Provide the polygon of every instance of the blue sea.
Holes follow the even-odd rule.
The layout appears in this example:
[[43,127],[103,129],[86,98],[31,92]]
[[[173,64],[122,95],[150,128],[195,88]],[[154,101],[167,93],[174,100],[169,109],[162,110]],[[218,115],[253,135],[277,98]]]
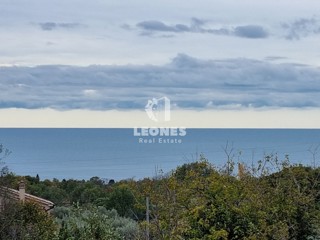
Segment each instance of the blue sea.
[[186,129],[186,136],[159,137],[144,137],[134,136],[134,129],[59,129],[1,128],[0,133],[0,142],[12,152],[5,160],[6,166],[17,175],[39,175],[41,179],[71,179],[88,179],[94,176],[106,179],[113,179],[118,180],[131,178],[138,179],[155,176],[161,172],[166,173],[185,163],[195,161],[201,153],[213,164],[219,167],[225,164],[227,157],[225,151],[227,147],[236,162],[240,161],[250,164],[261,159],[267,154],[276,154],[281,161],[287,154],[292,163],[301,163],[307,165],[313,164],[314,155],[310,152],[315,153],[316,160],[320,159],[320,146],[319,153],[315,150],[320,144],[320,129]]

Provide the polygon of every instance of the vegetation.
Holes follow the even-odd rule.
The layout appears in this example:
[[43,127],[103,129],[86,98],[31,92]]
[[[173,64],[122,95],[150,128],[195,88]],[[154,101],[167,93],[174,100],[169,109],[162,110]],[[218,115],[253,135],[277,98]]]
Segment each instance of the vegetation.
[[35,240],[53,240],[56,234],[57,226],[54,221],[53,217],[49,215],[38,206],[32,203],[9,203],[0,214],[0,239],[12,239]]
[[[177,167],[172,173],[152,179],[148,178],[137,181],[131,179],[118,182],[102,180],[96,176],[87,181],[81,180],[41,180],[39,176],[25,176],[26,190],[32,194],[53,201],[57,205],[51,215],[43,214],[36,206],[27,204],[18,204],[14,207],[6,208],[0,214],[0,239],[55,239],[59,240],[84,239],[146,239],[148,234],[150,239],[164,240],[169,239],[252,239],[266,240],[289,239],[320,239],[320,168],[291,164],[286,156],[281,162],[276,155],[267,155],[255,166],[249,166],[239,165],[239,172],[235,171],[235,164],[230,156],[226,165],[222,170],[214,167],[203,155],[195,162]],[[2,182],[13,188],[17,188],[20,177],[10,173],[2,175]],[[146,222],[146,200],[147,196],[150,204],[150,221]]]
[[105,240],[112,239],[116,240],[127,239],[135,239],[138,235],[138,225],[133,219],[124,218],[119,216],[116,210],[107,210],[103,207],[98,207],[82,208],[78,206],[75,206],[71,208],[59,207],[54,210],[53,214],[56,218],[60,227],[57,239],[62,240],[85,240],[98,239]]

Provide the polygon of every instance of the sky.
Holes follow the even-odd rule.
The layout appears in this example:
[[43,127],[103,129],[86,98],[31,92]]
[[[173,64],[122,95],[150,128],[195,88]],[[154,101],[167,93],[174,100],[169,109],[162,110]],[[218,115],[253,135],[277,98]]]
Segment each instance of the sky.
[[156,124],[145,115],[144,109],[149,99],[166,96],[171,99],[172,121],[170,125],[192,127],[241,127],[320,128],[320,51],[320,2],[316,0],[260,0],[245,0],[159,1],[133,0],[117,1],[99,0],[93,1],[73,0],[65,1],[31,0],[27,1],[9,0],[0,0],[0,127],[126,127]]

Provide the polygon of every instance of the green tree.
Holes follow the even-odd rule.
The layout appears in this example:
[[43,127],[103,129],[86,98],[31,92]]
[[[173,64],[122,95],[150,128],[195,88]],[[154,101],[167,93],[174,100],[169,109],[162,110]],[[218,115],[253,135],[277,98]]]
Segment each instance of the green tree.
[[132,191],[126,186],[114,186],[112,191],[107,199],[105,203],[105,207],[108,209],[116,209],[120,216],[131,216],[132,214],[132,209],[134,208],[135,200]]
[[57,228],[56,224],[51,216],[37,205],[32,203],[8,203],[0,214],[0,239],[31,240],[50,240],[54,239]]

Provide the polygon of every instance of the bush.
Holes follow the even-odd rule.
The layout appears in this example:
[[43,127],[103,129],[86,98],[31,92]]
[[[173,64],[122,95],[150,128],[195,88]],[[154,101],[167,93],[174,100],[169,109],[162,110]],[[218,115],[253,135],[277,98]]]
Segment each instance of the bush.
[[58,223],[60,224],[60,228],[58,236],[58,240],[90,240],[97,239],[106,240],[113,239],[111,240],[124,239],[134,239],[138,232],[138,227],[137,223],[133,220],[125,218],[119,216],[116,210],[107,210],[103,207],[92,207],[88,209],[84,209],[77,207],[73,207],[69,209],[60,207],[55,209],[53,213],[57,218]]
[[30,240],[50,240],[54,239],[57,228],[57,224],[55,223],[53,218],[46,212],[37,205],[32,203],[12,203],[7,205],[0,215],[0,239]]

